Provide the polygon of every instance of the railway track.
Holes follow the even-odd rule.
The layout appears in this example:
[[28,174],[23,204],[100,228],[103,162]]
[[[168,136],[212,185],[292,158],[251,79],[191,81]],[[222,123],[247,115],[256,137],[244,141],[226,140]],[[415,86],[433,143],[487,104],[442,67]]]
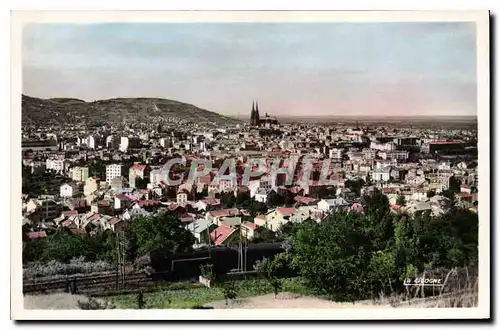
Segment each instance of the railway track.
[[55,292],[62,292],[67,291],[69,286],[74,282],[76,282],[76,286],[79,293],[94,293],[99,291],[103,291],[117,289],[136,289],[144,287],[154,286],[159,282],[152,279],[152,276],[142,271],[138,271],[125,274],[123,282],[116,274],[74,277],[70,276],[64,279],[50,280],[41,280],[43,281],[32,280],[23,282],[23,293],[28,294]]

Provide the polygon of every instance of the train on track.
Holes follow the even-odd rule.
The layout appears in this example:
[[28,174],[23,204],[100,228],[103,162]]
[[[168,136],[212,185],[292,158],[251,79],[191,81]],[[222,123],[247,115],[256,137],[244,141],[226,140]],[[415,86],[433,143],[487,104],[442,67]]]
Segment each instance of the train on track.
[[163,279],[170,281],[180,281],[198,278],[201,273],[200,267],[205,264],[214,264],[213,270],[215,275],[225,274],[236,269],[240,271],[253,271],[255,263],[265,258],[271,258],[280,253],[285,252],[281,242],[276,243],[267,243],[249,244],[240,248],[239,246],[211,247],[196,250],[190,253],[182,253],[170,254],[163,251],[155,251],[150,254],[151,262],[151,266],[155,272],[162,273]]
[[79,291],[92,292],[107,289],[122,288],[136,288],[153,286],[158,283],[173,282],[188,282],[197,281],[201,271],[201,266],[205,264],[214,264],[213,271],[216,276],[224,275],[235,270],[245,273],[252,273],[255,263],[265,258],[271,258],[284,251],[281,243],[261,243],[244,246],[208,247],[188,253],[171,253],[159,250],[150,253],[151,263],[148,271],[142,271],[126,272],[123,283],[119,285],[121,280],[117,274],[70,276],[68,278],[47,280],[41,279],[23,280],[23,293],[50,292],[68,290],[68,285],[77,286]]

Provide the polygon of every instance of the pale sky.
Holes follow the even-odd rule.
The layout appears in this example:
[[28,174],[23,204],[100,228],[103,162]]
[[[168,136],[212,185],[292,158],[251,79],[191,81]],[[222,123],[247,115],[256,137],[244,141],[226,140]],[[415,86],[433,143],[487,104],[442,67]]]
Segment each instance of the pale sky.
[[37,97],[72,97],[89,101],[120,97],[159,97],[190,103],[202,108],[229,115],[245,115],[250,113],[252,100],[258,99],[260,111],[277,115],[476,115],[476,40],[474,23],[228,23],[141,23],[108,24],[34,24],[25,26],[23,36],[23,94]]

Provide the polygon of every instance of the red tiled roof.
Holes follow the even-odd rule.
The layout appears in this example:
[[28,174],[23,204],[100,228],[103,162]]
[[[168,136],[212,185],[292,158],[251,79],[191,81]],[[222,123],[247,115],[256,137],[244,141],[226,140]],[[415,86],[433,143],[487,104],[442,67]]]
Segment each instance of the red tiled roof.
[[314,198],[302,196],[295,196],[294,199],[296,202],[306,204],[312,203],[314,200]]
[[285,216],[290,216],[292,215],[297,211],[293,208],[277,208],[276,211],[281,214]]
[[146,165],[135,164],[130,168],[137,171],[143,171],[146,167]]
[[215,198],[207,198],[203,199],[199,202],[203,202],[204,204],[212,206],[216,205],[220,205],[220,200]]
[[39,232],[31,232],[27,234],[28,238],[32,239],[43,238],[47,237],[47,235],[45,231],[41,231]]
[[238,209],[234,208],[232,209],[226,209],[222,210],[210,211],[209,214],[213,217],[217,217],[235,215],[239,215],[240,213],[240,211]]
[[235,230],[229,226],[225,225],[222,225],[210,233],[210,238],[214,241],[216,245],[219,245],[226,241]]
[[75,210],[71,210],[69,211],[63,211],[62,214],[64,217],[68,217],[69,216],[78,214],[79,213]]
[[126,201],[130,201],[130,197],[126,195],[122,194],[117,194],[119,195],[115,195],[115,199],[116,198],[120,200]]
[[139,200],[135,202],[141,207],[145,206],[149,206],[158,205],[162,203],[156,200]]
[[87,218],[88,221],[92,221],[100,219],[101,215],[97,213],[93,214],[91,217]]
[[243,225],[244,226],[250,229],[255,231],[258,227],[255,223],[247,221],[248,222],[244,222]]
[[74,221],[70,219],[68,219],[66,220],[62,222],[61,221],[61,226],[63,227],[67,227],[72,225],[73,223],[74,225]]
[[108,222],[110,225],[114,225],[122,221],[122,219],[115,217],[111,217],[108,221]]
[[472,198],[472,194],[470,194],[466,192],[462,192],[460,193],[459,194],[460,198]]
[[180,219],[182,223],[184,223],[193,222],[194,220],[195,219],[191,216],[183,216],[185,217],[181,217]]
[[173,203],[167,206],[167,208],[168,210],[173,211],[181,206],[177,205],[179,204]]
[[350,208],[350,210],[355,211],[362,213],[364,213],[364,209],[362,205],[358,203],[354,203]]
[[266,220],[266,216],[264,214],[260,214],[255,217],[257,219]]

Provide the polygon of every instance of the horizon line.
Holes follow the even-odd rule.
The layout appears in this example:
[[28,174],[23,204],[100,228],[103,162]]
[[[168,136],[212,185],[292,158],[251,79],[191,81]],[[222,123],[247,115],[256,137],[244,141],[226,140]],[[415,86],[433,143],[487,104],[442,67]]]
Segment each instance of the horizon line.
[[[176,100],[163,97],[139,96],[126,96],[114,97],[91,100],[87,100],[77,97],[59,97],[55,96],[49,97],[41,97],[29,95],[21,92],[21,98],[24,96],[31,98],[35,98],[43,100],[64,99],[70,99],[82,101],[86,103],[101,101],[121,99],[159,99],[168,100],[191,105],[204,110],[216,113],[222,116],[238,119],[241,118],[247,118],[247,116],[239,113],[235,114],[225,114],[213,109],[208,109],[189,102]],[[348,118],[395,118],[399,117],[406,118],[425,118],[448,117],[478,117],[477,113],[474,115],[467,115],[463,114],[451,115],[398,115],[341,115],[337,114],[327,115],[294,115],[294,114],[282,116],[275,116],[278,118],[308,118],[312,119],[317,118],[335,117]]]

